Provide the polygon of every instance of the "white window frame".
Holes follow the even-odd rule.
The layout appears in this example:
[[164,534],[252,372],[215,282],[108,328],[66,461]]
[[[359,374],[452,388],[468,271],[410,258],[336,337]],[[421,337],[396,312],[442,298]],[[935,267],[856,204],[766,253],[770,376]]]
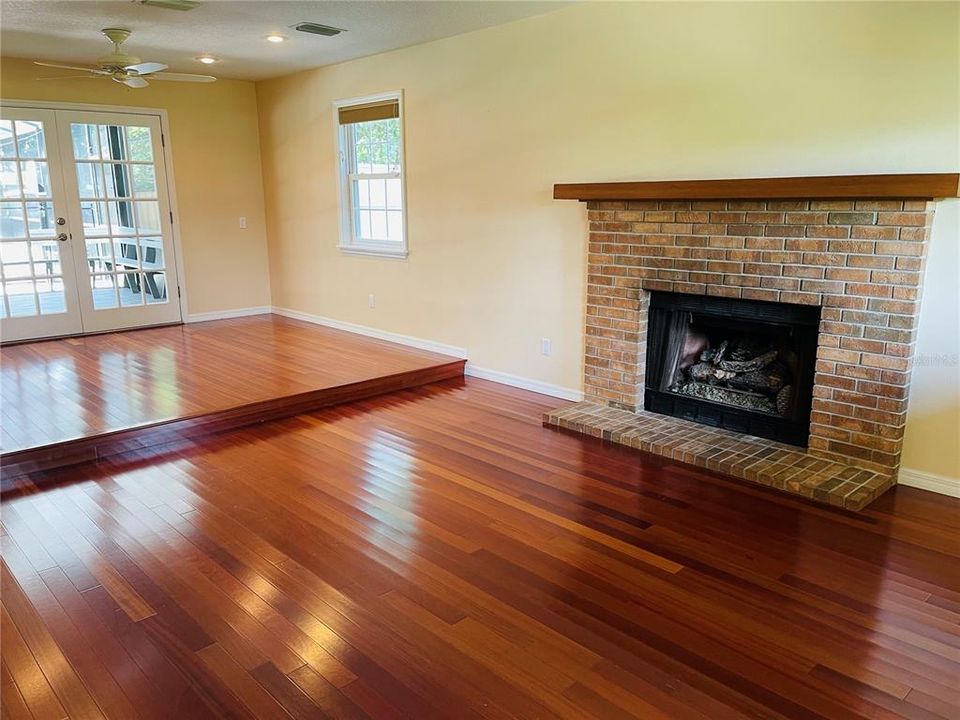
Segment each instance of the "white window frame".
[[[398,90],[372,95],[333,101],[333,113],[338,163],[338,194],[340,238],[338,247],[342,252],[350,254],[371,255],[395,258],[406,258],[408,253],[407,210],[405,174],[405,151],[403,90]],[[349,125],[340,125],[339,112],[341,108],[395,99],[399,109],[400,135],[399,157],[400,173],[363,174],[364,178],[374,179],[399,177],[401,184],[402,242],[369,240],[357,237],[352,185],[357,176],[350,174],[351,158],[354,148],[350,140],[352,129]]]

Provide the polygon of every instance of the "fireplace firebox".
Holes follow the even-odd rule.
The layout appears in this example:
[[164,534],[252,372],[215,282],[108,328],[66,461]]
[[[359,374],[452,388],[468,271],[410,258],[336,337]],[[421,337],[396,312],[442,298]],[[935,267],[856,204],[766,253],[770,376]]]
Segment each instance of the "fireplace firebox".
[[652,292],[649,307],[647,343],[647,374],[644,392],[644,408],[650,411],[805,447],[808,440],[820,307],[665,292]]

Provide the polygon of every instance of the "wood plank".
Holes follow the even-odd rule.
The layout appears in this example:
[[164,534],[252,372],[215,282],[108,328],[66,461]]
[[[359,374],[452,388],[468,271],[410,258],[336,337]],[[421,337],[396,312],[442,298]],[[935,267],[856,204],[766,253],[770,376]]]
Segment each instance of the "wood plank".
[[[97,702],[74,665],[85,661],[83,669],[100,677],[102,669],[98,662],[91,658],[92,648],[66,642],[63,637],[55,637],[50,617],[41,613],[41,603],[26,594],[12,577],[7,565],[10,555],[9,546],[3,550],[4,561],[1,565],[3,589],[3,638],[6,646],[8,633],[19,639],[14,642],[28,648],[33,657],[27,662],[28,668],[35,662],[66,712],[62,714],[58,711],[39,717],[79,717],[95,719],[108,717],[103,712],[104,706],[111,707],[115,704],[107,701],[102,706]],[[27,693],[19,678],[20,668],[14,669],[13,664],[20,664],[12,657],[7,657],[8,663],[19,687]],[[122,705],[122,699],[115,695],[104,700],[118,700]],[[68,658],[75,651],[81,655]],[[135,717],[121,714],[117,717]]]
[[11,720],[33,720],[33,716],[28,707],[19,689],[10,675],[4,660],[0,664],[0,676],[2,680],[0,684],[0,693],[2,717]]
[[242,667],[218,644],[214,643],[198,652],[198,656],[207,666],[243,703],[253,716],[261,720],[289,720],[289,716],[275,699]]
[[905,199],[925,199],[957,197],[960,192],[960,173],[913,173],[908,174],[847,175],[699,180],[681,180],[555,184],[553,198],[558,199],[571,199],[583,201],[603,201],[659,199],[668,200],[781,199],[836,199],[845,198],[868,199],[890,198]]
[[52,718],[85,712],[159,717],[582,718],[847,718],[950,717],[960,700],[955,683],[960,669],[960,501],[900,486],[860,515],[815,505],[578,435],[544,429],[540,417],[556,400],[472,378],[433,384],[201,438],[164,452],[132,451],[104,461],[50,471],[47,489],[4,498],[2,687],[11,699],[9,716],[26,711]]
[[0,458],[0,478],[3,492],[21,489],[23,474],[85,462],[125,452],[164,445],[403,389],[462,376],[465,360],[454,358],[268,314],[254,317],[0,347],[0,376],[4,433]]
[[33,717],[58,719],[67,718],[67,713],[19,631],[13,623],[4,604],[0,609],[0,629],[2,629],[2,652],[5,677],[9,675],[10,680],[5,683],[5,688],[12,684],[20,693]]

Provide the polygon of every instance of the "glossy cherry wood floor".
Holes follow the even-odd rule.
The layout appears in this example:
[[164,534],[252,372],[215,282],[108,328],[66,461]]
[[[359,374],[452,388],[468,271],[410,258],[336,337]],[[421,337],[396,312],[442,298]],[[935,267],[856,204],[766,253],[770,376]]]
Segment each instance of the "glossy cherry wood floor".
[[0,347],[0,429],[0,451],[7,453],[184,417],[210,414],[247,404],[435,366],[450,361],[449,357],[273,315],[243,318]]
[[859,515],[812,505],[541,425],[541,416],[556,400],[471,379],[438,384],[228,433],[149,457],[126,456],[54,473],[65,485],[6,499],[2,509],[2,685],[5,717],[14,718],[595,718],[956,718],[960,661],[960,502],[906,488],[895,489]]

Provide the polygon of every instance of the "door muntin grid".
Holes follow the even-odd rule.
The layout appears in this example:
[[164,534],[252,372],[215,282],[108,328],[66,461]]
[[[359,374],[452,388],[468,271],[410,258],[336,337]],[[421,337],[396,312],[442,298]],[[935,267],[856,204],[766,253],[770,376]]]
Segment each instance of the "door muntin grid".
[[0,290],[0,318],[20,318],[67,313],[67,307],[60,242],[56,239],[57,229],[47,137],[51,130],[42,119],[5,119],[0,119]]
[[93,310],[126,308],[169,303],[166,254],[164,250],[162,217],[153,146],[154,138],[150,127],[133,125],[71,122],[70,131],[92,298]]

